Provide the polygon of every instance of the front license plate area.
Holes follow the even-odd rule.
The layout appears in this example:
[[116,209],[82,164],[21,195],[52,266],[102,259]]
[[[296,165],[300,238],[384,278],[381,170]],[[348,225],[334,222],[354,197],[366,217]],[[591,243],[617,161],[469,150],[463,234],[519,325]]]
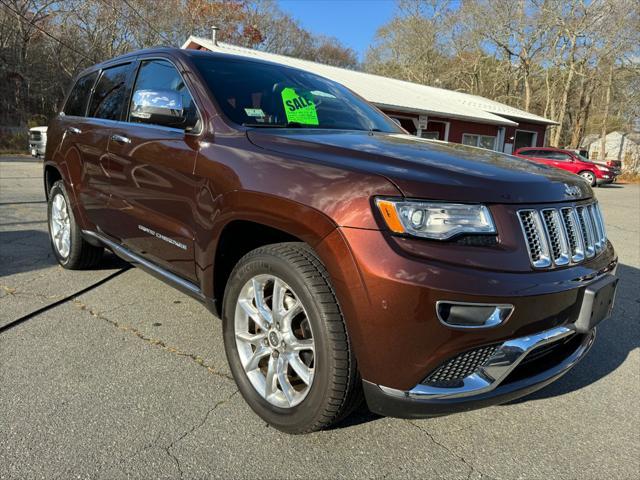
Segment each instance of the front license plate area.
[[586,287],[577,321],[575,323],[576,331],[580,333],[585,333],[591,330],[598,324],[609,316],[613,308],[618,279],[612,275],[608,275],[603,278]]

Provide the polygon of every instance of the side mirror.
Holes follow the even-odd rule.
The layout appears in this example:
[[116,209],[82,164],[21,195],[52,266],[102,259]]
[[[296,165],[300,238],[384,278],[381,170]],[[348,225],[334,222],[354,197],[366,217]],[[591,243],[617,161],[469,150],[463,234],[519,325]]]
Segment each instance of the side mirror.
[[130,116],[134,118],[139,122],[178,128],[185,126],[186,118],[183,109],[182,99],[181,95],[174,91],[168,90],[136,90],[133,95]]

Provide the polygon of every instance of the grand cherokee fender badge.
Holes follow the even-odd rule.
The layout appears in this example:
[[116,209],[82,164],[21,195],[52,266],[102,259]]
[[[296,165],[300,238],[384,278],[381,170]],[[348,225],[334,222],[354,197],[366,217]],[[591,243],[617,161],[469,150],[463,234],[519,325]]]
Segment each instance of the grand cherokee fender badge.
[[142,225],[138,225],[138,229],[153,236],[173,245],[183,250],[187,251],[187,246],[184,244],[176,240],[166,236],[151,229],[147,227]]
[[581,195],[581,190],[578,186],[574,185],[572,185],[564,184],[564,186],[565,194],[570,197],[577,197]]

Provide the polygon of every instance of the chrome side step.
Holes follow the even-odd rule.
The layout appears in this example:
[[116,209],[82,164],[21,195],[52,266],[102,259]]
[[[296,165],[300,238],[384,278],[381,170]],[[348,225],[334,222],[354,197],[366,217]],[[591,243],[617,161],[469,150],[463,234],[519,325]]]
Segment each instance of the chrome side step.
[[132,252],[126,248],[103,235],[94,231],[82,230],[82,234],[93,239],[97,240],[112,251],[116,255],[126,261],[144,270],[174,287],[206,304],[209,303],[199,287],[195,284],[184,279],[174,274],[152,262]]

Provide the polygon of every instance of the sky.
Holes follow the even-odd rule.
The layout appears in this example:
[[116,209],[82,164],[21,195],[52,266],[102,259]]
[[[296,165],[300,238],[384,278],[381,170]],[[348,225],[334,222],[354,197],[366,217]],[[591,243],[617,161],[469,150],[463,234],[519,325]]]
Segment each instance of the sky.
[[395,8],[395,2],[391,0],[278,0],[279,6],[300,22],[302,26],[313,33],[336,37],[345,45],[356,51],[360,60],[364,59],[365,54],[375,35],[376,30],[392,18]]

